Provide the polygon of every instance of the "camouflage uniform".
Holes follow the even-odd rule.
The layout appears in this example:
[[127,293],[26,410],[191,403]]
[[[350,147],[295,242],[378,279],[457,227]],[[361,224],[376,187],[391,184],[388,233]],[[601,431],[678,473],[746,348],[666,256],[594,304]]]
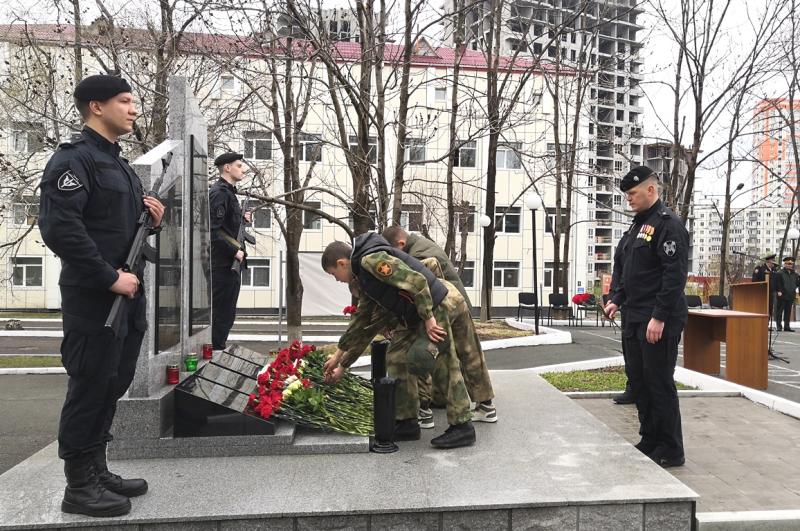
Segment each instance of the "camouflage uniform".
[[[450,425],[462,424],[471,420],[470,401],[461,372],[454,342],[448,340],[454,337],[452,323],[467,310],[463,297],[450,285],[448,295],[436,308],[432,310],[432,299],[426,279],[401,260],[379,250],[362,258],[361,269],[382,281],[412,295],[420,316],[424,320],[432,315],[448,335],[440,350],[430,343],[429,350],[443,370],[439,377],[442,381],[441,385],[446,388],[447,418]],[[416,419],[419,411],[419,399],[417,379],[409,373],[407,353],[410,347],[419,336],[427,336],[423,322],[411,329],[402,325],[398,318],[367,296],[362,296],[359,300],[358,309],[347,330],[339,340],[338,346],[345,354],[341,362],[344,367],[349,367],[360,355],[379,332],[388,329],[393,330],[387,352],[387,371],[389,376],[399,379],[396,398],[396,420]]]
[[[478,403],[494,399],[494,392],[483,352],[472,319],[468,301],[465,300],[465,312],[460,313],[452,320],[453,338],[462,374],[468,392],[472,401]],[[446,400],[448,379],[447,374],[447,368],[438,362],[431,377],[418,377],[419,398],[421,402],[443,404]],[[434,257],[424,258],[416,257],[447,286],[450,293],[458,287],[444,279],[440,260]]]

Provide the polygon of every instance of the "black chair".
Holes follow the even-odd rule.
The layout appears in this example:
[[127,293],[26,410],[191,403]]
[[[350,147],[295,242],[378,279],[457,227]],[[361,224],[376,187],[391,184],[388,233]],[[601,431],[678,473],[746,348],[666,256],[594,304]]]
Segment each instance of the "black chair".
[[687,308],[702,308],[702,300],[700,296],[696,295],[686,295]]
[[552,319],[555,311],[562,311],[567,313],[569,326],[572,326],[573,316],[572,306],[571,308],[566,294],[550,294],[548,297],[549,304],[548,309],[548,324],[552,326]]
[[709,298],[709,307],[719,309],[724,309],[728,308],[728,302],[726,297],[721,295],[710,295]]
[[520,292],[518,295],[518,310],[517,321],[521,321],[521,315],[524,310],[533,311],[535,316],[537,300],[537,296],[535,293],[525,292]]

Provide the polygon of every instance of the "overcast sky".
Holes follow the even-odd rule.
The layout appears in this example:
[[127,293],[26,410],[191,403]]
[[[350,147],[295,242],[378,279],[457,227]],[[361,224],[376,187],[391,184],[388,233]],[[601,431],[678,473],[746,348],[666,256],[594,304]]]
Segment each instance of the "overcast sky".
[[[646,95],[644,125],[644,134],[650,138],[670,138],[669,132],[663,124],[671,125],[673,112],[673,94],[662,82],[672,82],[673,71],[672,67],[677,54],[677,47],[663,24],[659,23],[652,10],[645,6],[648,12],[639,19],[645,29],[639,34],[644,44],[642,52],[645,79],[643,86]],[[723,28],[718,58],[734,58],[752,43],[751,20],[763,6],[766,0],[734,0]],[[69,0],[58,0],[64,7],[62,16],[58,17],[58,12],[53,10],[53,0],[9,0],[0,5],[0,20],[31,23],[56,22],[59,17],[63,23],[71,19],[67,7],[71,7]],[[114,13],[142,21],[148,12],[153,13],[157,10],[131,9],[131,6],[157,5],[155,0],[106,0],[106,4]],[[720,194],[720,171],[713,168],[713,163],[698,176],[697,188],[709,194]],[[721,144],[729,118],[724,115],[710,133],[704,145],[710,150]],[[750,187],[752,166],[744,164],[737,170],[733,187],[739,182],[746,182],[746,189]],[[84,0],[84,20],[87,24],[99,16],[99,10],[94,1]],[[713,94],[725,76],[726,65],[721,65],[709,83],[709,94]],[[778,82],[765,86],[764,93],[770,96],[780,95],[782,88]],[[428,16],[436,16],[437,9],[447,0],[432,0],[429,4]],[[348,0],[325,0],[323,6],[328,7],[340,7],[349,5]],[[394,16],[396,25],[401,22],[402,11],[397,4],[389,10]],[[688,125],[692,122],[688,96],[682,110]],[[230,31],[231,24],[222,17],[218,17],[220,31]],[[662,0],[663,5],[677,9],[679,4],[678,0]],[[692,128],[688,126],[684,136],[684,145],[691,143]],[[744,139],[738,149],[747,150],[752,144],[752,140]]]

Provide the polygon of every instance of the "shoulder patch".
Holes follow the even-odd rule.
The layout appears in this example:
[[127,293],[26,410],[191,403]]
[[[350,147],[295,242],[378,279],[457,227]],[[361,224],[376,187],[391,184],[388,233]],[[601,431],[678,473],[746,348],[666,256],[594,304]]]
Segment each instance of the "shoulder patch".
[[391,266],[387,261],[382,261],[378,263],[376,268],[376,272],[381,275],[387,277],[391,275],[393,271]]
[[83,185],[80,181],[74,174],[71,170],[67,170],[58,178],[57,185],[58,189],[62,191],[73,191],[79,189],[83,187]]
[[216,216],[219,218],[223,218],[225,214],[225,210],[224,206],[219,206],[216,210]]
[[663,245],[664,252],[667,256],[671,257],[675,255],[677,250],[677,243],[673,240],[666,240]]

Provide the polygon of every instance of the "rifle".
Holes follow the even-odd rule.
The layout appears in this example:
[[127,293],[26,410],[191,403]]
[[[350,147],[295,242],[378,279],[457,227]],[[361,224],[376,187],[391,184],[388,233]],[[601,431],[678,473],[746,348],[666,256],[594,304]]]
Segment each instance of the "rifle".
[[[243,214],[236,240],[239,246],[240,250],[244,251],[245,246],[244,243],[246,242],[252,245],[256,243],[255,237],[250,234],[245,230],[246,222],[244,218],[244,213],[246,213],[249,200],[249,195],[247,195],[244,203],[242,209]],[[235,259],[230,269],[240,275],[241,269],[244,258],[242,262]]]
[[[126,259],[121,269],[125,272],[136,272],[139,268],[142,259],[155,263],[158,258],[156,250],[145,241],[152,228],[152,219],[148,209],[144,208],[137,222],[137,231]],[[114,332],[114,336],[118,338],[123,314],[122,310],[126,295],[117,294],[105,323],[105,327],[110,329]],[[173,152],[169,151],[161,160],[162,164],[162,171],[151,190],[147,195],[156,197],[172,159]]]

